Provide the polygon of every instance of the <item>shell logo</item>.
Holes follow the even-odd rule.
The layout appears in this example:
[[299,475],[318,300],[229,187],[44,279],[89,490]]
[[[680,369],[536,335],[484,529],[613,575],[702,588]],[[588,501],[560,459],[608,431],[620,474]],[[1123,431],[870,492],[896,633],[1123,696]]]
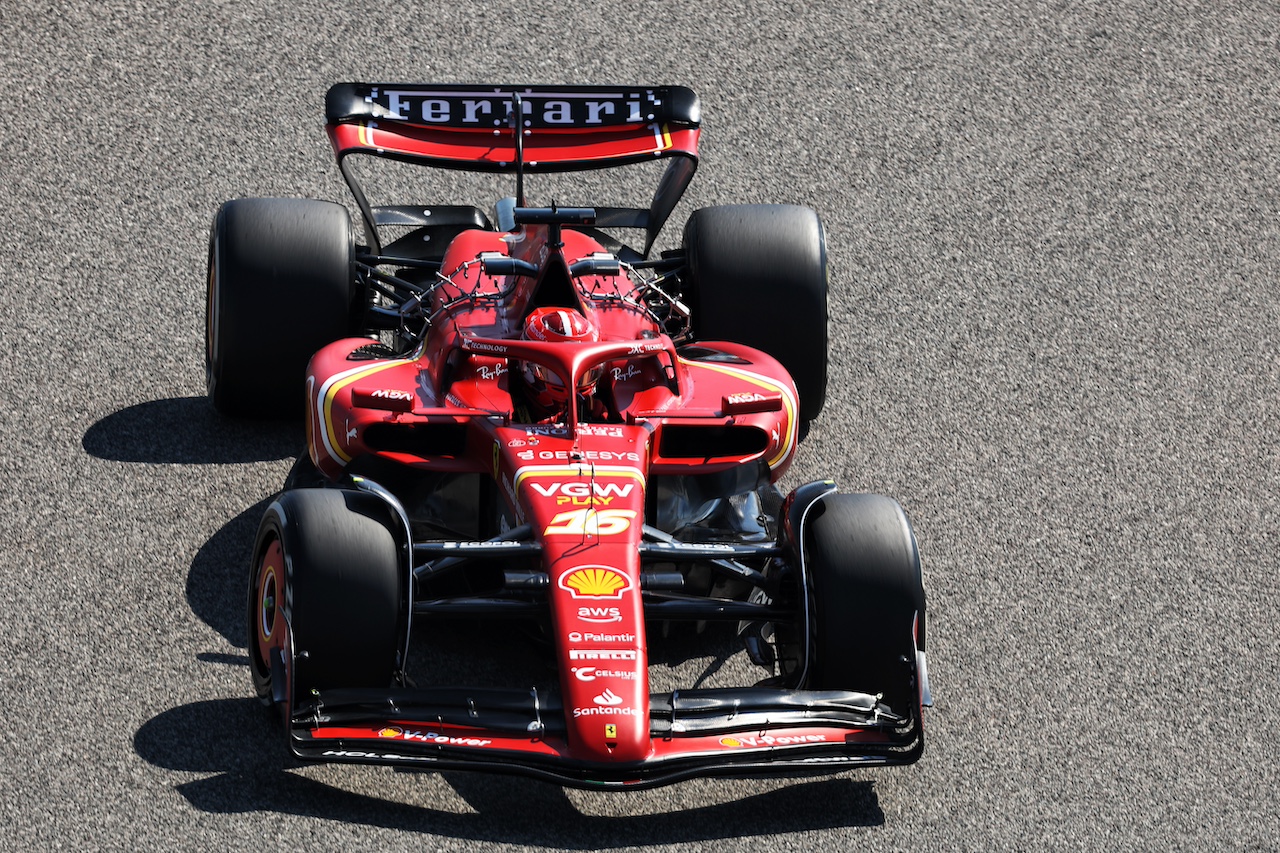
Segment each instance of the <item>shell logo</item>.
[[377,731],[377,736],[381,738],[395,738],[401,736],[403,733],[403,729],[396,727],[387,727]]
[[729,747],[737,747],[742,746],[742,742],[736,738],[730,737],[722,737],[719,742],[721,745]]
[[583,566],[563,574],[559,581],[559,586],[570,593],[573,598],[601,598],[620,599],[623,593],[631,588],[631,583],[628,577],[620,571],[604,566]]

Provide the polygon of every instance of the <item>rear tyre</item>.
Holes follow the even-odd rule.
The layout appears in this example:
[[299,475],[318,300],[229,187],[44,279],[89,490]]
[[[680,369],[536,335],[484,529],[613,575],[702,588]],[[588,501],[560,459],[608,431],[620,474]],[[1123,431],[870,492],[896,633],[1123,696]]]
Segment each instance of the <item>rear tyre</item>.
[[801,422],[806,424],[818,416],[825,402],[827,378],[827,286],[825,236],[819,217],[807,207],[784,205],[735,205],[697,209],[687,221],[683,239],[689,271],[683,294],[691,312],[694,335],[700,340],[723,340],[743,344],[774,356],[790,374],[798,390]]
[[209,398],[221,413],[237,416],[294,416],[303,412],[305,371],[310,355],[327,343],[357,332],[358,311],[363,305],[356,292],[352,270],[353,235],[348,211],[340,205],[318,200],[253,198],[228,201],[219,209],[211,229],[207,281],[206,342],[206,377]]
[[268,705],[278,702],[287,720],[293,697],[305,697],[313,690],[390,686],[396,672],[405,622],[406,595],[400,548],[388,525],[388,512],[375,497],[356,491],[314,488],[283,492],[269,507],[260,527],[253,555],[248,593],[249,655],[254,686],[259,699]]
[[925,598],[917,545],[909,523],[900,505],[890,498],[867,494],[830,494],[813,505],[804,531],[805,545],[804,557],[810,584],[811,641],[805,686],[816,689],[843,689],[883,695],[882,702],[898,714],[911,714],[920,700],[915,652],[924,645]]

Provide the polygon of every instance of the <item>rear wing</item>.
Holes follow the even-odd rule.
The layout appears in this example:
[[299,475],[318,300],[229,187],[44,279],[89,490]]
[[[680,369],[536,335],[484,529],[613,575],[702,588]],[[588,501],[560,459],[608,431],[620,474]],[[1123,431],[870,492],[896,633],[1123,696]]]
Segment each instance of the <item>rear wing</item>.
[[[344,161],[349,154],[359,153],[442,168],[517,174],[590,170],[671,157],[649,209],[598,209],[601,224],[643,229],[647,232],[645,255],[690,181],[697,166],[697,147],[700,130],[700,107],[697,95],[686,87],[440,85],[383,83],[338,83],[326,95],[326,128],[342,173],[355,196],[371,232],[381,223]],[[515,136],[518,109],[521,136]]]

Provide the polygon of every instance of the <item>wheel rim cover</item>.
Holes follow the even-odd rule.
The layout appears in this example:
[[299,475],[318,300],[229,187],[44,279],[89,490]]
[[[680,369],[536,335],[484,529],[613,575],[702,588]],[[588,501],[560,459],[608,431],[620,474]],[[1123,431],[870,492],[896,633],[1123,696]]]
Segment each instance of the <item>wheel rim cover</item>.
[[271,670],[271,651],[284,648],[285,621],[279,607],[282,603],[283,555],[279,540],[274,540],[264,552],[258,570],[258,578],[256,586],[255,627],[257,634],[258,657],[266,672]]

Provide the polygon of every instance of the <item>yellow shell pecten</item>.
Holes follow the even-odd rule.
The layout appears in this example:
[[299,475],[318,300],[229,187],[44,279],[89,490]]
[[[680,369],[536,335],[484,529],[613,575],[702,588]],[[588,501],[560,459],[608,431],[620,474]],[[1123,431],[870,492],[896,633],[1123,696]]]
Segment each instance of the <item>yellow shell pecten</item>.
[[603,567],[584,567],[572,571],[563,581],[563,585],[581,595],[594,597],[615,596],[627,586],[627,580],[623,575],[614,570]]

